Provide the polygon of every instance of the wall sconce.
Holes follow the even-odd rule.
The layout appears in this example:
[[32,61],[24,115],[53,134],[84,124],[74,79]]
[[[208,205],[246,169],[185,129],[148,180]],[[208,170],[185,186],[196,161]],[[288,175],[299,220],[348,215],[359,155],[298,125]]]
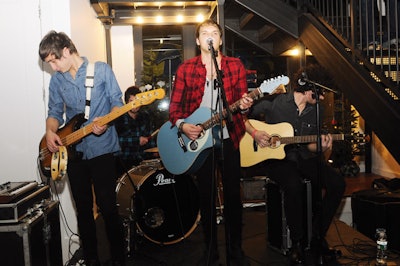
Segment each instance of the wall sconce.
[[[291,56],[293,57],[300,56],[300,53],[301,49],[297,47],[294,47],[292,48],[288,50],[287,50],[280,55],[282,56]],[[312,54],[307,48],[305,51],[305,55],[307,56],[311,56]]]

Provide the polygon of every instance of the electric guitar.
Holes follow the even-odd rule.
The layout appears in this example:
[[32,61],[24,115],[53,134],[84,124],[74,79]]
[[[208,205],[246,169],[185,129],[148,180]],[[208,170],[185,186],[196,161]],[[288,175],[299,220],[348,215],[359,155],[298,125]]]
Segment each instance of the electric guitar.
[[65,175],[66,171],[68,156],[72,159],[74,152],[73,146],[83,138],[93,132],[93,123],[95,123],[101,126],[105,125],[134,108],[149,104],[158,99],[164,98],[165,94],[164,89],[156,89],[137,94],[136,95],[134,100],[117,109],[102,117],[95,122],[92,122],[82,127],[82,124],[86,121],[83,114],[79,114],[75,116],[63,127],[58,130],[57,133],[60,137],[63,145],[58,152],[53,153],[48,150],[45,135],[41,140],[39,147],[39,155],[40,169],[43,174],[48,177],[51,175],[53,180],[59,180]]
[[[184,121],[191,124],[200,125],[204,130],[197,140],[191,140],[179,132],[177,127],[168,121],[162,125],[158,134],[157,145],[162,162],[166,169],[171,173],[177,175],[185,173],[192,173],[199,169],[202,165],[214,144],[214,140],[213,136],[215,133],[211,129],[222,120],[220,118],[226,118],[227,114],[227,109],[223,110],[221,114],[212,112],[211,108],[200,107],[188,117]],[[253,99],[262,97],[264,93],[272,94],[278,92],[285,92],[284,85],[288,84],[289,78],[285,76],[280,76],[265,81],[258,87],[247,95]],[[229,106],[229,111],[234,112],[238,110],[240,101],[239,100]],[[208,118],[207,122],[201,122]]]
[[[285,144],[295,144],[317,142],[317,135],[294,136],[294,131],[292,126],[290,123],[284,122],[276,124],[269,124],[253,119],[249,119],[249,121],[254,128],[258,130],[268,132],[271,136],[270,145],[262,148],[258,146],[250,134],[246,133],[240,142],[241,166],[244,167],[249,167],[266,160],[271,159],[283,159],[286,155],[284,149]],[[368,142],[368,138],[364,134],[358,133],[352,134],[332,134],[333,141],[342,140],[347,140],[353,143],[363,143]]]

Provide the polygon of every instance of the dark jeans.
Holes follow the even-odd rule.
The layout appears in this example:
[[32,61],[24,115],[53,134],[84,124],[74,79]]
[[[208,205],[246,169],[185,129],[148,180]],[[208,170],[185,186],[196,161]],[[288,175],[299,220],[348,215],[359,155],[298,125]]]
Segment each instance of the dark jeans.
[[[298,163],[287,160],[268,160],[265,164],[266,166],[267,176],[277,183],[285,193],[285,211],[288,223],[291,233],[292,240],[299,241],[305,236],[303,231],[304,227],[303,223],[305,219],[303,219],[304,211],[304,185],[303,180],[307,179],[311,180],[313,204],[313,236],[325,237],[327,231],[341,201],[345,188],[345,182],[343,177],[336,171],[328,165],[324,163],[322,164],[320,178],[317,172],[317,159],[309,159],[307,160],[302,160]],[[321,187],[323,192],[316,188]],[[318,200],[322,198],[322,201]]]
[[112,259],[116,261],[124,261],[125,255],[123,226],[117,210],[116,199],[116,182],[115,157],[111,154],[107,154],[88,160],[76,160],[68,163],[68,176],[73,197],[75,202],[77,217],[79,234],[84,254],[86,260],[98,260],[96,227],[93,210],[93,203],[92,184],[95,192],[96,203],[104,220],[106,232],[110,245]]
[[218,162],[219,170],[223,169],[222,176],[224,203],[224,213],[225,225],[228,233],[227,235],[229,239],[227,243],[230,247],[230,254],[234,257],[240,255],[242,239],[242,205],[240,191],[241,168],[240,167],[240,155],[239,150],[234,149],[233,143],[229,140],[224,140],[224,160],[222,165],[220,158],[220,149],[216,149],[214,153],[211,153],[202,167],[196,174],[199,186],[201,218],[205,236],[206,246],[213,252],[217,251],[217,237],[216,214],[216,183],[212,173],[216,173],[215,162]]

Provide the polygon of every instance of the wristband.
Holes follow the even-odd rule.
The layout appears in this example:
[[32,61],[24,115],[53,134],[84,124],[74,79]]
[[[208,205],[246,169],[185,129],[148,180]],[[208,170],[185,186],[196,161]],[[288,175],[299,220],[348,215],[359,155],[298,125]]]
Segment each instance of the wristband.
[[252,138],[255,139],[255,135],[258,130],[254,129],[256,130],[252,130],[254,131],[251,133]]
[[183,133],[182,128],[183,130],[183,124],[184,126],[185,122],[181,122],[179,125],[178,130],[179,132]]
[[240,110],[241,115],[242,114],[246,114],[249,110],[249,108],[245,108],[247,109]]

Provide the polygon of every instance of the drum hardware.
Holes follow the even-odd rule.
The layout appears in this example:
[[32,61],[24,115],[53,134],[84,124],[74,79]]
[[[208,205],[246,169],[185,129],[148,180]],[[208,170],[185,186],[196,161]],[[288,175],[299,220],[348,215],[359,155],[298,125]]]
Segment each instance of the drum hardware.
[[[123,182],[128,182],[133,191],[132,192],[128,199],[129,204],[129,208],[125,208],[127,212],[124,213],[128,215],[124,215],[122,218],[123,226],[125,231],[126,251],[128,257],[133,257],[136,253],[138,249],[137,245],[138,241],[138,231],[136,225],[136,214],[134,201],[135,196],[137,193],[137,188],[134,183],[133,178],[126,167],[123,164],[124,172],[124,176],[126,177]],[[120,206],[117,201],[118,208]],[[128,185],[127,183],[123,185]]]

